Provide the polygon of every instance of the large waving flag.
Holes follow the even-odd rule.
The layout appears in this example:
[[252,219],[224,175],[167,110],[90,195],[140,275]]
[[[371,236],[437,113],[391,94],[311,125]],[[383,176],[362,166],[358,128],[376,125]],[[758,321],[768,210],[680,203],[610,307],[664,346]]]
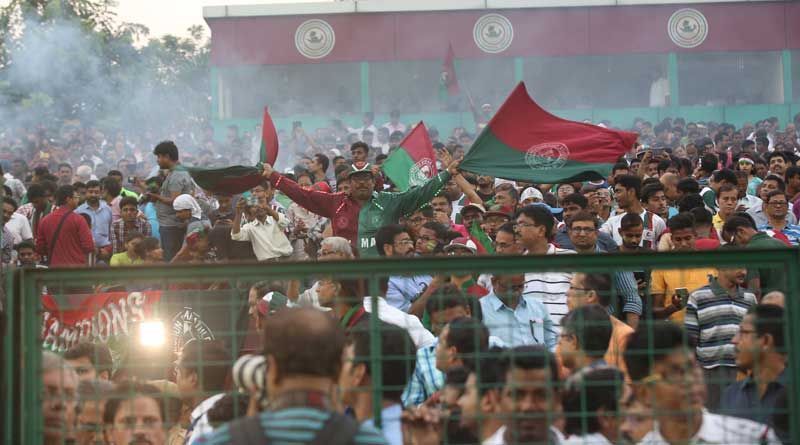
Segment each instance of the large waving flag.
[[[187,169],[194,180],[200,187],[213,193],[234,194],[242,193],[262,183],[261,169],[257,166],[233,166],[213,169],[193,167]],[[265,107],[262,124],[262,135],[259,156],[260,163],[274,164],[278,154],[278,142],[277,133],[267,107]]]
[[638,135],[634,133],[608,129],[594,125],[566,120],[552,115],[535,103],[527,93],[524,83],[520,82],[478,137],[460,165],[461,169],[478,174],[536,183],[552,183],[589,180],[599,180],[607,177],[618,158],[633,147]]
[[421,120],[391,154],[383,161],[382,168],[385,174],[400,191],[405,191],[411,187],[421,185],[437,174],[435,153],[426,127]]

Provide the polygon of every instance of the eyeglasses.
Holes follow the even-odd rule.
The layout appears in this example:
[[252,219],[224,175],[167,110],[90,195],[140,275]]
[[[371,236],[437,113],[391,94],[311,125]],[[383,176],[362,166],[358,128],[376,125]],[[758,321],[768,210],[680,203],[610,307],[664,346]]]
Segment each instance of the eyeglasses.
[[585,233],[590,234],[588,233],[593,233],[597,230],[596,229],[592,227],[573,227],[569,230],[575,233]]
[[784,201],[771,201],[767,203],[769,205],[777,207],[787,206],[788,204],[788,202]]
[[515,223],[516,228],[517,227],[527,228],[532,227],[536,227],[538,226],[534,223],[520,222]]

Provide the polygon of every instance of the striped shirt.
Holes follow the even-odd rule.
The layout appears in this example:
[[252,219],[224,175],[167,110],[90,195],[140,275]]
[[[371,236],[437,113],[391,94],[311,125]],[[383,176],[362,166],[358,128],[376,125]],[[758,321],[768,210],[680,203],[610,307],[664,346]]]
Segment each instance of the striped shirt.
[[436,368],[436,348],[439,340],[437,337],[436,342],[418,349],[415,369],[404,391],[401,399],[404,406],[414,406],[422,404],[424,402],[444,386],[444,374]]
[[770,236],[775,237],[775,236],[768,232],[772,231],[781,233],[787,238],[789,242],[792,246],[796,246],[800,245],[800,225],[791,224],[787,223],[783,229],[775,231],[769,224],[759,226],[758,230],[763,232],[767,232]]
[[[702,417],[702,422],[699,429],[687,443],[692,444],[721,444],[740,445],[749,444],[780,445],[780,441],[770,427],[750,420],[710,413],[703,408]],[[641,445],[666,445],[670,443],[660,434],[658,422],[654,422],[653,429],[643,437],[639,443]]]
[[[300,407],[295,407],[274,411],[259,413],[262,429],[271,444],[306,444],[311,443],[316,435],[322,428],[330,413],[316,408]],[[374,428],[362,424],[354,440],[355,445],[386,445],[386,441],[379,431]],[[231,444],[231,436],[228,423],[214,430],[214,432],[195,441],[194,444],[203,445],[224,445]]]
[[[533,272],[525,274],[525,286],[523,294],[524,298],[532,298],[542,303],[547,309],[554,328],[557,334],[560,333],[560,321],[568,312],[566,295],[572,277],[572,273],[566,272],[550,272]],[[572,250],[558,248],[550,243],[546,255],[575,254],[576,252]]]
[[695,341],[698,361],[705,368],[710,369],[720,366],[735,367],[735,349],[731,341],[738,332],[740,324],[744,316],[751,307],[757,304],[755,295],[741,287],[737,287],[735,296],[730,296],[726,290],[721,287],[716,279],[712,278],[709,284],[691,293],[686,307],[685,326],[691,339]]

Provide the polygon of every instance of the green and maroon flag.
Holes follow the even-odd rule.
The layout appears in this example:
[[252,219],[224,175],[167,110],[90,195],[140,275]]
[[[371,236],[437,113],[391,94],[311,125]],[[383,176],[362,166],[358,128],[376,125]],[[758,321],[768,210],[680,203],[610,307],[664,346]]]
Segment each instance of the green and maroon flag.
[[527,92],[524,83],[520,82],[478,137],[460,165],[462,169],[473,173],[506,179],[538,183],[553,183],[589,180],[600,180],[608,176],[618,158],[632,148],[638,137],[635,133],[613,130],[589,124],[562,119],[547,112],[534,102]]
[[441,69],[439,90],[440,100],[445,101],[448,97],[452,97],[458,95],[460,90],[456,75],[454,61],[455,57],[451,42],[449,43]]
[[385,174],[400,191],[405,191],[411,187],[422,185],[437,174],[435,153],[426,127],[421,120],[391,154],[383,161],[382,168]]
[[[263,180],[259,166],[232,166],[212,169],[196,167],[191,167],[187,169],[194,180],[203,189],[216,193],[230,194],[230,195],[242,193],[260,184]],[[262,124],[262,135],[259,154],[260,163],[274,164],[278,154],[278,140],[276,131],[267,107],[265,107]]]

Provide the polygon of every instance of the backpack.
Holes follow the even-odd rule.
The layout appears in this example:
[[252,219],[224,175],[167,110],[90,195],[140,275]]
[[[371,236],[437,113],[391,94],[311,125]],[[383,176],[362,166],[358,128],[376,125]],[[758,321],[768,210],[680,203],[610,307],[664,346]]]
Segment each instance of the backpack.
[[[331,413],[322,428],[308,445],[353,445],[359,428],[355,420],[349,416],[337,413]],[[240,419],[231,423],[229,429],[231,437],[230,445],[269,445],[271,441],[262,427],[259,415]]]

